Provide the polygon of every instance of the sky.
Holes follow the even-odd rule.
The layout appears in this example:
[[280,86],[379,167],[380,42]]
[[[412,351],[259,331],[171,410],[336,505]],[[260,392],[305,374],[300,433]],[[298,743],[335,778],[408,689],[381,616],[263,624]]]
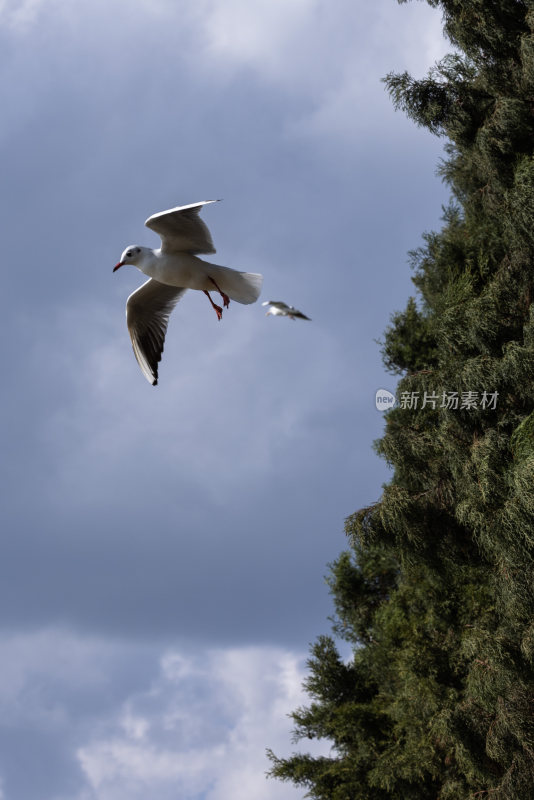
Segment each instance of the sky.
[[[439,13],[420,2],[342,0],[0,0],[1,202],[3,281],[0,614],[0,800],[299,800],[304,791],[266,778],[268,747],[281,757],[295,750],[288,713],[307,701],[302,689],[310,643],[331,630],[332,603],[325,580],[329,566],[347,546],[343,522],[350,513],[377,500],[390,473],[371,448],[384,426],[374,401],[377,388],[395,390],[395,378],[383,370],[378,339],[413,291],[407,253],[421,244],[422,232],[438,228],[448,192],[435,174],[444,144],[395,111],[380,79],[393,70],[421,77],[446,51]],[[221,198],[201,211],[217,249],[216,263],[265,275],[263,294],[255,305],[232,304],[219,323],[202,292],[188,292],[171,316],[157,388],[148,385],[135,361],[125,323],[125,299],[145,278],[133,267],[111,272],[128,243],[157,247],[160,240],[142,224],[152,214],[173,206]],[[311,317],[311,323],[265,316],[262,300],[284,300]],[[328,742],[304,743],[307,752],[328,752]]]

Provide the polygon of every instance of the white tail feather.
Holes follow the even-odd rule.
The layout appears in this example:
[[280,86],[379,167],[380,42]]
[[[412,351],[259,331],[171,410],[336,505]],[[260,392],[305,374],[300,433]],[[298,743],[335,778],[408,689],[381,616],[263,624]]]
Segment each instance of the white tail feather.
[[230,297],[230,299],[243,304],[250,304],[255,302],[261,293],[263,278],[261,274],[241,272],[228,268],[214,265],[210,265],[209,273],[217,283],[218,287]]

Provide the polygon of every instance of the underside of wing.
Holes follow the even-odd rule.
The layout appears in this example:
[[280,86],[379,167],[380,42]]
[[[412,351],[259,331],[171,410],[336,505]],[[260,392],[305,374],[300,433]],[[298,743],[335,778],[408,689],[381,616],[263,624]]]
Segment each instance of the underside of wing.
[[135,356],[144,375],[152,385],[156,385],[158,381],[158,367],[164,347],[164,342],[170,315],[176,304],[187,290],[185,289],[163,284],[151,278],[128,297],[126,308],[127,325],[130,335]]
[[199,216],[201,210],[205,205],[218,201],[203,201],[194,204],[178,207],[152,215],[146,220],[145,225],[159,235],[162,241],[162,251],[170,253],[175,252],[187,252],[193,254],[208,254],[216,252],[209,229]]

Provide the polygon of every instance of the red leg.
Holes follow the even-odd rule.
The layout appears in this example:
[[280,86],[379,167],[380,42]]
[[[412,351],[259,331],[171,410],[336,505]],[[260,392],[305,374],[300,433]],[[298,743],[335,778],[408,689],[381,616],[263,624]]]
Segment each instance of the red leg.
[[229,305],[230,300],[227,294],[222,291],[217,284],[215,280],[211,277],[208,279],[213,283],[215,287],[222,297],[223,299],[223,303],[224,307],[228,307]]
[[214,303],[208,291],[207,290],[203,290],[204,292],[207,296],[212,306],[216,312],[218,320],[222,320],[222,315],[223,309],[219,306]]

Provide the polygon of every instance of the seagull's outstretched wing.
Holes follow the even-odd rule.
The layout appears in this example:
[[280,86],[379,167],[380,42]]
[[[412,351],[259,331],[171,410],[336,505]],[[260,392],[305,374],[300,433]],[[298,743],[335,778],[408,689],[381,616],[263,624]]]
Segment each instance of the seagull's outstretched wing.
[[185,252],[193,254],[207,254],[216,252],[208,226],[199,218],[199,213],[204,206],[217,201],[204,201],[175,208],[154,214],[146,220],[145,225],[160,235],[162,242],[162,248],[163,253]]
[[311,319],[295,308],[281,301],[266,301],[261,304],[264,306],[269,306],[275,310],[267,312],[267,314],[271,313],[275,315],[287,316],[293,319],[297,318],[311,321]]
[[127,325],[130,335],[135,356],[144,375],[152,385],[156,385],[158,381],[158,364],[161,359],[169,317],[176,304],[185,293],[186,289],[163,284],[153,279],[150,279],[128,297],[126,308]]
[[311,321],[311,318],[308,317],[298,310],[293,307],[290,307],[289,310],[288,315],[293,318],[297,318],[306,320]]
[[268,306],[266,305],[272,306],[280,310],[281,311],[286,311],[290,309],[290,306],[289,306],[285,303],[281,301],[265,301],[261,304],[264,306]]

